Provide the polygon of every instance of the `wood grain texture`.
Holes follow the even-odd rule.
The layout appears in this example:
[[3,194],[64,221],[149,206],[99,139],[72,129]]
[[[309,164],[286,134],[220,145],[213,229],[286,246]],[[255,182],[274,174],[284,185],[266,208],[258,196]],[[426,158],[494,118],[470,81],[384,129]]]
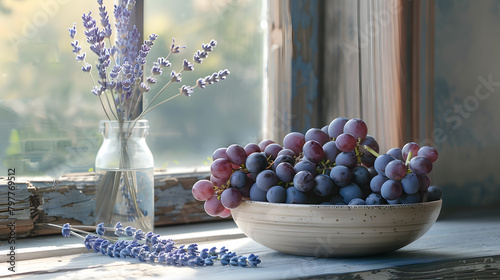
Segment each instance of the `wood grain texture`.
[[[35,179],[29,182],[17,182],[18,188],[15,193],[18,201],[16,205],[13,218],[17,218],[15,231],[17,238],[36,236],[58,233],[59,230],[46,226],[47,223],[62,224],[67,223],[89,225],[94,225],[95,193],[95,181],[92,173],[73,174],[56,181]],[[184,224],[196,222],[222,220],[207,215],[203,208],[203,203],[195,200],[191,193],[191,187],[197,180],[207,178],[207,172],[170,175],[160,174],[155,174],[155,226],[174,224]],[[6,239],[10,233],[8,225],[11,220],[6,220],[9,216],[7,212],[7,203],[2,203],[0,207],[0,239]],[[7,193],[6,182],[0,181],[0,198],[2,202],[7,202]]]

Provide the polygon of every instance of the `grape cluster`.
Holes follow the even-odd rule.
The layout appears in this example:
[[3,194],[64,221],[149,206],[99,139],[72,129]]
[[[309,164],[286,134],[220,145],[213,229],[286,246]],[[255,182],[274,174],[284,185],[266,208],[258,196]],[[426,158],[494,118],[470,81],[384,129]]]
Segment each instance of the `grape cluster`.
[[339,117],[323,128],[311,128],[306,133],[292,132],[285,136],[281,145],[271,140],[263,140],[259,144],[251,143],[244,147],[234,144],[226,148],[219,148],[213,153],[210,179],[200,180],[193,185],[192,192],[195,199],[205,201],[204,208],[210,216],[228,217],[231,209],[238,207],[243,199],[281,203],[340,205],[371,205],[426,202],[440,199],[442,194],[438,187],[430,185],[430,180],[428,176],[432,169],[432,165],[438,158],[437,150],[429,146],[420,147],[417,143],[409,142],[402,148],[392,148],[385,154],[379,154],[379,146],[374,137],[369,135],[366,123],[360,119],[350,119]]

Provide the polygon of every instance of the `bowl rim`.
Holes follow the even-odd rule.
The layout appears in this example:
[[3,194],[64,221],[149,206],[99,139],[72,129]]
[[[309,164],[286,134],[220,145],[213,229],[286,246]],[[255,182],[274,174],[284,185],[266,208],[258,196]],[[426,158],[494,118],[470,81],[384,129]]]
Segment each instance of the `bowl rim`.
[[[310,204],[299,204],[279,203],[265,202],[261,201],[243,200],[240,206],[244,204],[251,204],[263,206],[274,206],[282,208],[308,208],[331,209],[377,209],[400,208],[406,208],[427,206],[438,205],[442,205],[442,199],[437,200],[425,202],[406,204],[392,204],[370,205],[332,205]],[[239,209],[239,207],[236,208],[231,210]]]

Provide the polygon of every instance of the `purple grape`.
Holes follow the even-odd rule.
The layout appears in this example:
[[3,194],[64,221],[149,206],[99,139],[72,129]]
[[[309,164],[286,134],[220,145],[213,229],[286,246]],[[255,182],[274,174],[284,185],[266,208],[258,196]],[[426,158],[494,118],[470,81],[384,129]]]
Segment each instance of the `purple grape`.
[[418,203],[420,202],[420,196],[419,192],[415,192],[417,193],[411,194],[403,193],[400,198],[401,203],[405,204],[409,204]]
[[394,160],[394,159],[395,158],[388,154],[384,154],[377,157],[374,163],[374,167],[379,174],[385,176],[385,170],[388,163]]
[[352,172],[352,182],[356,183],[359,186],[369,184],[371,177],[371,176],[367,168],[363,166],[357,166],[359,167],[355,167]]
[[315,186],[313,189],[313,191],[316,195],[324,197],[324,196],[328,196],[332,194],[338,194],[339,188],[339,187],[335,185],[333,180],[330,176],[323,174],[319,174],[314,178],[315,182]]
[[329,141],[323,145],[323,148],[326,160],[330,161],[330,163],[334,163],[336,158],[340,151],[338,149],[336,145],[335,141]]
[[241,165],[245,163],[247,157],[246,152],[242,146],[235,144],[229,146],[226,150],[226,156],[228,160],[232,163],[236,165]]
[[420,181],[417,174],[411,173],[407,173],[405,177],[401,179],[401,184],[403,188],[403,191],[407,194],[413,194],[418,193],[418,192],[420,188]]
[[244,147],[245,153],[246,151],[247,156],[253,153],[257,153],[261,152],[259,146],[257,144],[253,143],[249,143]]
[[400,161],[406,162],[406,157],[404,160],[402,154],[402,150],[399,148],[392,148],[386,153],[392,155],[395,159],[402,160]]
[[228,148],[219,148],[215,150],[212,156],[212,160],[216,161],[214,160],[221,158],[226,158],[226,149]]
[[333,167],[331,171],[330,176],[333,180],[335,184],[336,185],[340,187],[344,187],[350,184],[351,182],[352,177],[352,173],[350,169],[348,167],[340,165],[336,165],[338,166]]
[[336,195],[334,196],[328,201],[334,205],[346,205],[346,203],[344,203],[343,199],[340,195]]
[[242,197],[241,193],[237,190],[233,188],[228,188],[223,191],[221,195],[220,200],[223,206],[228,209],[234,209],[238,207],[241,203],[242,201]]
[[371,193],[370,196],[369,194],[365,200],[367,205],[378,205],[387,204],[387,203],[383,197],[379,194],[375,193]]
[[354,152],[350,152],[346,153],[347,152],[342,152],[338,154],[335,160],[336,165],[342,165],[347,167],[350,169],[352,169],[357,165],[358,161],[358,160]]
[[356,198],[361,198],[363,197],[363,193],[360,187],[357,185],[353,183],[352,183],[348,185],[340,188],[339,193],[342,197],[344,202],[347,204],[353,199]]
[[360,198],[356,198],[352,199],[351,201],[349,201],[348,205],[365,205],[367,204],[366,201]]
[[234,188],[239,189],[243,188],[246,186],[247,180],[248,179],[247,174],[240,170],[238,170],[233,173],[230,178],[230,183]]
[[227,159],[223,158],[219,158],[214,161],[211,165],[210,170],[211,170],[211,174],[221,179],[225,179],[227,181],[230,177],[232,173],[232,167],[231,162]]
[[372,178],[378,175],[378,173],[375,169],[374,167],[371,167],[367,168],[370,173],[371,177],[369,178]]
[[338,149],[339,150],[343,152],[350,152],[355,150],[356,144],[357,143],[355,138],[350,134],[345,133],[340,135],[336,138],[335,142]]
[[292,186],[286,189],[286,194],[287,194],[285,202],[291,204],[305,204],[307,201],[307,195],[303,192],[300,191],[296,188]]
[[273,141],[268,139],[267,139],[260,141],[258,145],[260,149],[260,152],[264,152],[266,147],[271,144],[276,142]]
[[433,164],[438,158],[438,153],[436,149],[432,147],[428,146],[422,146],[418,151],[418,155],[421,156],[428,158]]
[[310,172],[306,171],[300,171],[294,175],[293,183],[294,187],[298,189],[299,191],[306,192],[314,188],[315,184],[315,179],[314,181],[315,176],[313,176]]
[[400,180],[406,176],[407,172],[407,167],[404,162],[403,162],[399,160],[393,160],[386,165],[385,172],[386,176],[390,179],[399,181]]
[[367,136],[367,126],[366,124],[363,120],[355,118],[350,120],[345,124],[343,131],[345,133],[347,133],[353,136],[355,136],[354,137],[356,141],[361,140],[360,142],[363,142]]
[[267,202],[267,198],[266,196],[267,192],[266,191],[262,191],[257,185],[256,182],[250,189],[249,195],[251,200],[254,201],[262,201]]
[[248,156],[246,160],[245,165],[248,171],[254,174],[257,174],[266,169],[268,164],[266,156],[262,153],[253,153]]
[[314,176],[318,175],[317,174],[317,169],[316,171],[317,166],[316,164],[310,161],[306,160],[301,160],[300,162],[296,163],[294,167],[295,173],[297,173],[304,170],[309,172]]
[[430,185],[430,178],[426,175],[418,175],[419,180],[420,184],[420,188],[419,191],[427,191]]
[[393,180],[388,180],[382,185],[381,189],[381,193],[382,197],[386,199],[388,202],[399,199],[400,197],[403,192],[402,186],[400,182]]
[[335,139],[341,134],[344,132],[344,128],[345,124],[349,121],[349,119],[342,117],[340,117],[335,119],[329,124],[328,129],[328,134],[331,138]]
[[328,125],[326,125],[321,128],[321,129],[324,133],[328,135]]
[[285,155],[287,155],[293,158],[297,157],[296,156],[294,152],[292,150],[284,148],[284,149],[281,150],[278,154],[278,156]]
[[291,150],[297,155],[299,155],[302,151],[303,146],[305,143],[305,137],[302,133],[296,132],[290,132],[284,137],[283,142],[283,147]]
[[246,199],[250,199],[250,191],[251,187],[255,184],[255,180],[251,179],[253,178],[248,178],[246,183],[245,187],[238,189],[238,190],[242,195],[242,197]]
[[373,136],[369,135],[367,135],[365,139],[360,145],[360,152],[363,153],[372,154],[364,148],[365,145],[369,147],[378,153],[379,151],[379,145],[378,143]]
[[370,189],[375,193],[380,193],[382,185],[388,180],[389,180],[388,178],[382,175],[376,175],[375,178],[374,176],[370,182]]
[[281,145],[275,143],[271,143],[273,144],[269,144],[265,149],[264,152],[267,158],[269,158],[270,156],[271,160],[272,160],[276,159],[278,154],[283,148]]
[[304,144],[303,149],[304,156],[310,161],[311,161],[317,164],[321,162],[324,159],[325,153],[321,144],[314,140],[309,140]]
[[432,161],[427,158],[422,156],[419,156],[412,158],[409,164],[409,167],[412,172],[418,175],[425,175],[429,174],[432,170]]
[[259,188],[263,191],[267,191],[272,187],[278,184],[279,180],[275,172],[271,170],[264,170],[257,175],[256,179],[256,183]]
[[278,186],[274,186],[267,191],[266,197],[268,202],[277,203],[281,203],[285,202],[286,198],[286,190],[281,186],[280,186],[276,185]]
[[373,167],[375,162],[376,158],[374,155],[370,154],[363,154],[360,156],[361,164],[364,166],[368,168]]
[[316,128],[312,128],[308,130],[305,135],[305,140],[306,142],[312,140],[313,140],[317,142],[321,145],[323,145],[326,143],[331,140],[328,134],[324,132],[320,129]]
[[410,142],[406,144],[405,144],[402,149],[402,153],[403,161],[407,162],[406,161],[411,150],[412,156],[412,158],[417,156],[419,148],[420,148],[418,144],[414,142]]
[[295,162],[295,160],[291,157],[287,155],[279,155],[274,161],[271,167],[272,167],[273,170],[276,171],[276,167],[281,163],[286,162],[291,163],[292,167]]
[[442,191],[439,187],[435,186],[430,186],[428,189],[428,201],[436,201],[440,199],[441,199],[442,195]]
[[359,147],[359,151],[361,154],[361,162],[364,166],[368,168],[373,166],[376,158],[374,155],[364,148],[365,145],[369,147],[378,153],[379,151],[379,145],[377,141],[371,136],[367,135],[366,139],[363,141]]
[[277,166],[275,171],[280,181],[285,182],[285,183],[292,182],[295,175],[295,171],[293,166],[290,163],[286,162],[282,162]]
[[385,200],[389,203],[388,204],[392,205],[397,204],[401,204],[401,199],[399,198],[392,200]]

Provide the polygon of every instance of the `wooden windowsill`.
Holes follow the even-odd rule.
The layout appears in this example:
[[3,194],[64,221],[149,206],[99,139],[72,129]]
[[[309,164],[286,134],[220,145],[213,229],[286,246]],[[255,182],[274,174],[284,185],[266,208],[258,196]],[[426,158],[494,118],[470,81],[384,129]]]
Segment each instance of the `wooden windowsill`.
[[[399,279],[415,276],[425,279],[445,278],[478,279],[500,277],[500,209],[495,211],[453,214],[439,220],[423,237],[409,245],[393,253],[373,257],[353,258],[319,258],[288,255],[267,248],[244,236],[232,221],[227,221],[163,227],[158,228],[154,231],[165,237],[174,239],[178,245],[184,244],[197,243],[200,249],[225,246],[243,256],[252,253],[259,255],[262,262],[257,268],[221,267],[218,263],[211,267],[174,267],[165,265],[142,263],[134,259],[115,259],[88,252],[77,237],[46,236],[17,240],[16,263],[16,273],[9,272],[4,264],[0,273],[0,277],[32,277],[36,275],[36,279],[92,279],[107,278],[148,279],[152,278],[185,279],[323,279],[334,277],[359,277],[356,279],[386,279],[390,278]],[[8,250],[6,242],[2,242],[0,261],[5,264]]]

